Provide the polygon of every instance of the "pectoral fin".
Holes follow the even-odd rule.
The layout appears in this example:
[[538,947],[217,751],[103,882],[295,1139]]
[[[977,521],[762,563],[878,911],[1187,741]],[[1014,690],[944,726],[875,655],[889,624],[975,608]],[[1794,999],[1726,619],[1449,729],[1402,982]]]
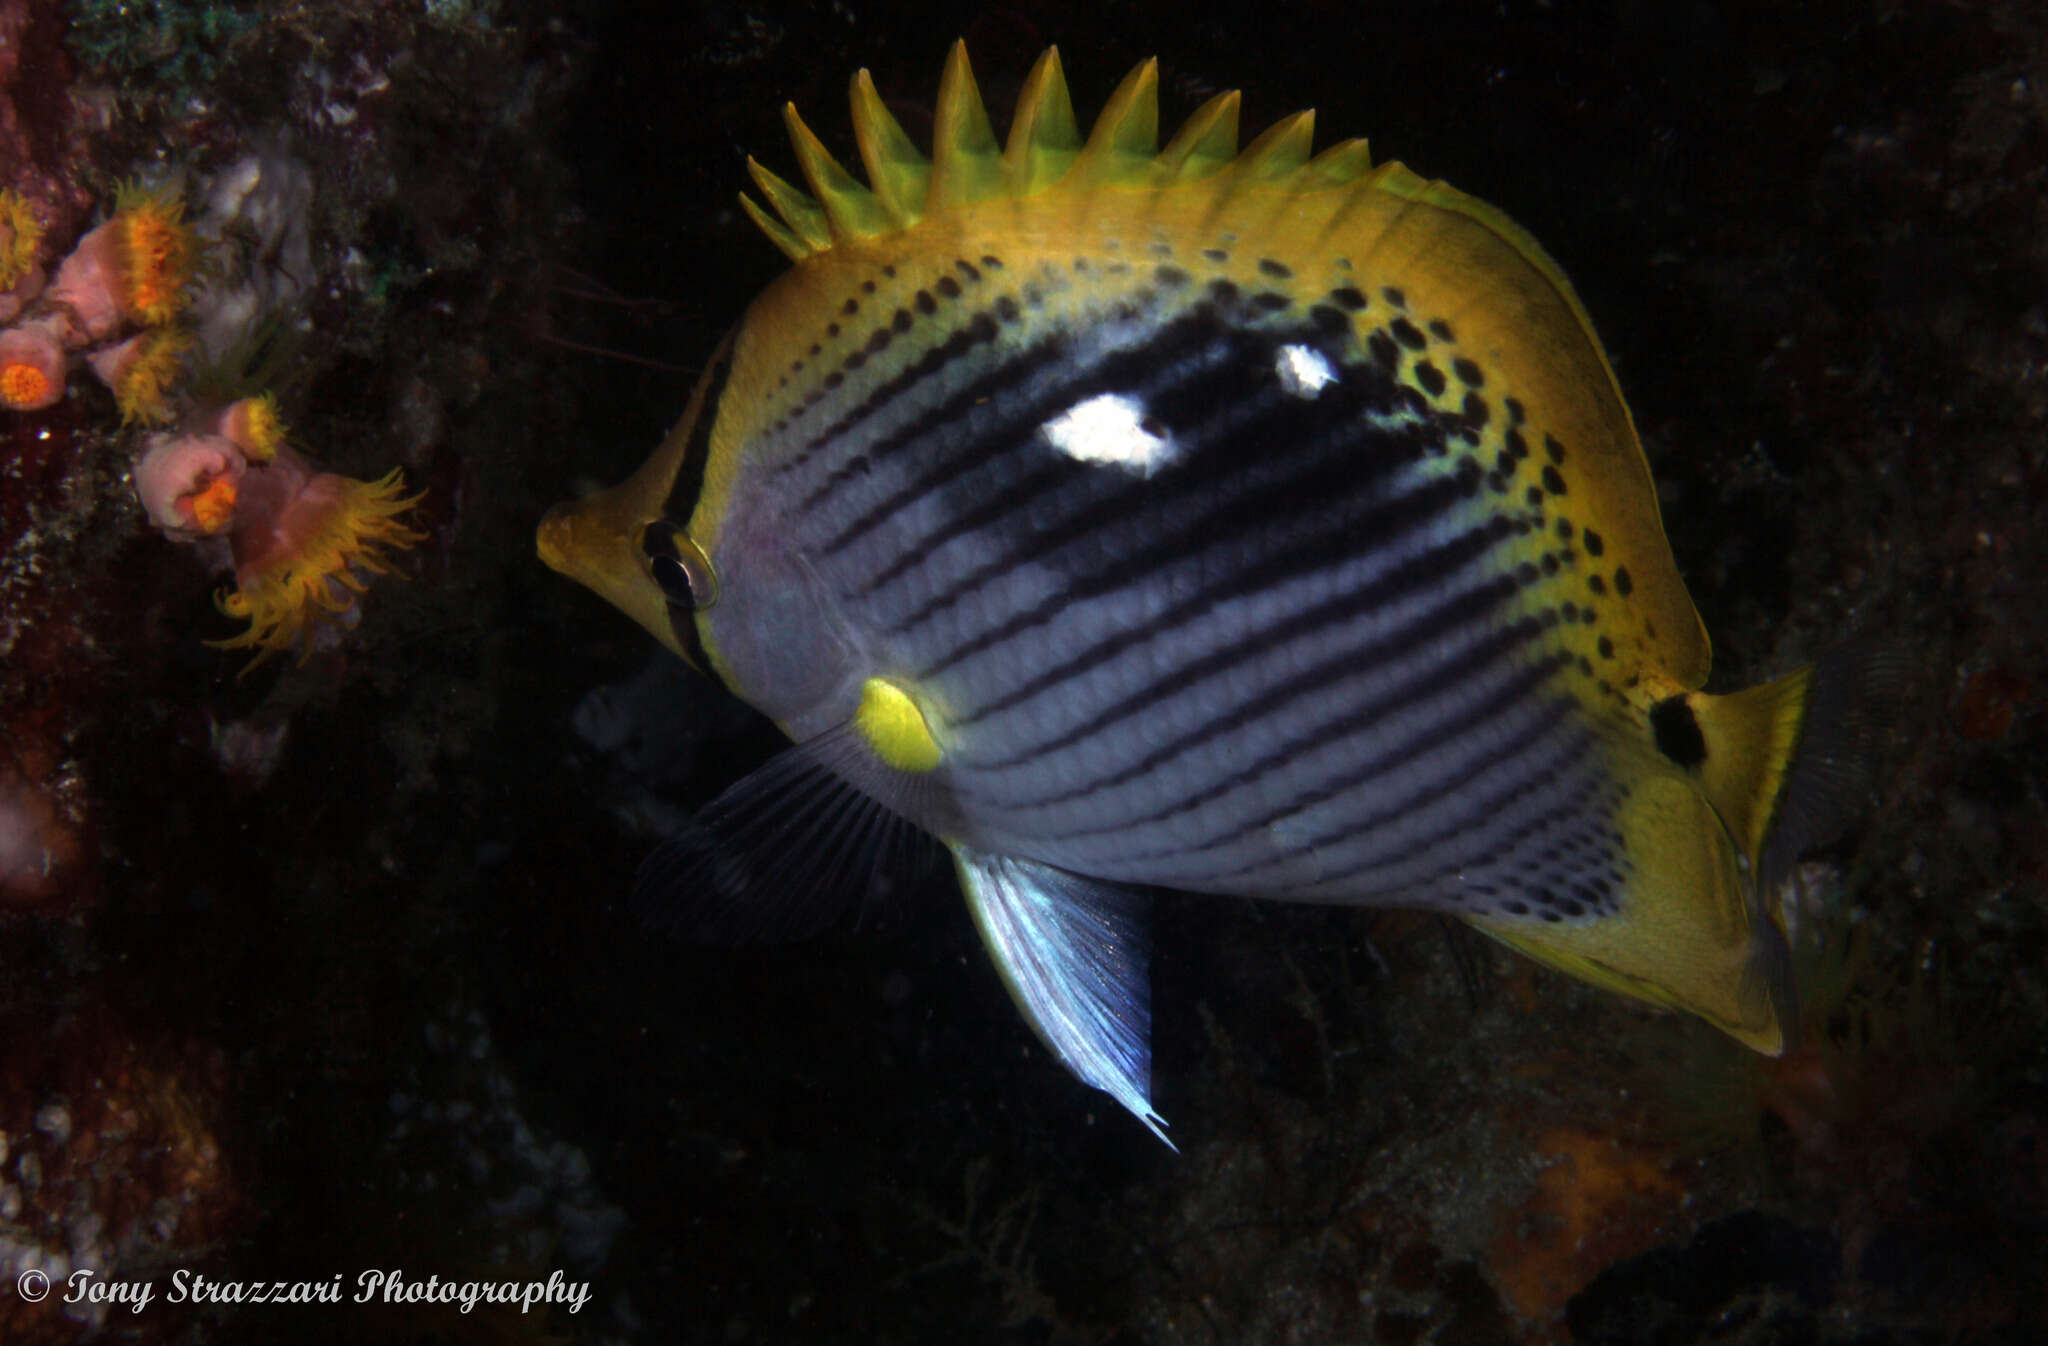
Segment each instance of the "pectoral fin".
[[860,738],[845,726],[789,748],[715,797],[689,824],[650,853],[636,877],[632,906],[651,924],[705,942],[734,943],[803,938],[817,933],[868,902],[877,874],[899,868],[918,841],[919,831],[863,784],[878,784],[879,773],[864,764]]
[[1107,1092],[1171,1147],[1149,1102],[1149,899],[1140,891],[1076,875],[1048,865],[951,845],[975,922],[1014,1000],[1045,1045],[1083,1082]]

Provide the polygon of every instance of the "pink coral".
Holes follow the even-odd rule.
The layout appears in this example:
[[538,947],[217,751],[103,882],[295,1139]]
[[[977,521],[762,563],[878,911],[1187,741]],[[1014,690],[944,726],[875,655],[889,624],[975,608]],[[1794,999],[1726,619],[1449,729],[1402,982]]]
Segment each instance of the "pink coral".
[[48,323],[31,323],[0,331],[0,405],[16,411],[38,410],[55,404],[64,395],[66,354],[63,342],[57,330]]
[[134,471],[135,487],[150,521],[175,539],[188,541],[223,534],[236,519],[240,483],[248,470],[247,462],[229,441],[219,435],[196,433],[154,435]]
[[70,321],[72,347],[103,343],[131,324],[158,326],[174,320],[191,301],[190,287],[202,252],[200,241],[183,220],[183,202],[176,192],[125,187],[118,193],[114,216],[87,233],[61,265],[46,298]]
[[224,648],[255,648],[259,653],[252,667],[279,653],[296,649],[303,658],[322,629],[354,620],[356,597],[365,591],[365,573],[390,573],[384,549],[412,547],[425,536],[398,523],[397,516],[411,510],[421,497],[404,497],[399,472],[370,483],[319,471],[289,447],[279,447],[271,462],[250,467],[242,479],[240,501],[230,536],[237,581],[237,591],[220,595],[219,606],[227,615],[251,622],[250,631],[219,644]]

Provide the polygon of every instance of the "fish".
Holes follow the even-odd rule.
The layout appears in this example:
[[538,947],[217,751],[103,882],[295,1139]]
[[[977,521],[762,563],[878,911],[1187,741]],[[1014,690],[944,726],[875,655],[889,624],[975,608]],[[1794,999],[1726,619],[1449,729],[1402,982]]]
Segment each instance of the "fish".
[[1697,1016],[1761,1053],[1783,1052],[1799,1011],[1777,887],[1796,858],[1852,816],[1870,738],[1868,657],[1851,651],[1732,694],[1706,695],[1711,646],[1667,542],[1649,469],[1615,373],[1571,284],[1540,245],[1498,209],[1345,140],[1315,153],[1311,111],[1284,118],[1239,148],[1237,92],[1211,98],[1160,147],[1156,62],[1132,70],[1083,135],[1055,47],[1032,67],[999,144],[961,43],[945,60],[927,158],[859,71],[849,97],[863,184],[785,104],[801,188],[750,158],[746,214],[792,262],[721,341],[672,432],[626,482],[551,510],[538,527],[538,553],[781,727],[792,745],[711,802],[698,833],[659,846],[635,881],[642,897],[701,908],[707,923],[742,938],[828,925],[890,839],[911,828],[944,844],[983,942],[1022,1015],[1056,1058],[1166,1140],[1151,1100],[1149,934],[1153,903],[1176,892],[1443,912],[1552,967],[1630,998]]

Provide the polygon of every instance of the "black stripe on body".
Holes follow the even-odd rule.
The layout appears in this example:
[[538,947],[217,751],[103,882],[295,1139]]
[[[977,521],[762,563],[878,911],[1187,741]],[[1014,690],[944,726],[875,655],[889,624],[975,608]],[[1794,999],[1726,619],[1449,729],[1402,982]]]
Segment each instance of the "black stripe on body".
[[[979,413],[982,418],[1000,414],[1001,419],[970,436],[955,434],[951,452],[853,519],[820,544],[821,555],[834,555],[927,495],[1002,454],[1033,445],[1040,427],[1050,418],[1092,395],[1144,387],[1147,372],[1166,369],[1165,383],[1197,377],[1229,352],[1219,352],[1189,368],[1187,362],[1230,331],[1206,305],[1161,325],[1150,339],[1135,347],[1112,348],[1100,361],[1026,399]],[[843,482],[872,470],[875,463],[955,429],[976,409],[1022,387],[1036,374],[1074,353],[1075,337],[1059,332],[1004,358],[996,367],[849,458],[799,504],[799,511],[809,512]],[[920,553],[928,549],[921,539],[905,542],[905,553]]]
[[[1221,721],[1202,726],[1150,751],[1146,756],[1108,776],[1048,797],[1002,802],[1007,809],[1060,805],[1122,785],[1213,739],[1279,712],[1304,696],[1419,651],[1450,632],[1485,618],[1516,591],[1512,580],[1501,580],[1466,592],[1362,649],[1344,649],[1238,706]],[[1279,744],[1255,762],[1153,814],[1060,835],[1059,840],[1077,839],[1164,821],[1194,809],[1292,763],[1300,755],[1339,738],[1362,733],[1440,697],[1534,637],[1526,622],[1500,628],[1462,656],[1454,669],[1432,665],[1368,701]],[[1374,770],[1391,770],[1419,752],[1427,734],[1421,734],[1372,763]],[[1200,662],[1226,668],[1238,661],[1237,649],[1220,650]],[[1336,600],[1348,606],[1370,587]],[[1139,699],[1147,706],[1158,702],[1149,689]],[[1141,708],[1121,703],[1110,709],[1122,713]],[[1105,711],[1100,720],[1115,718]]]
[[[1366,856],[1317,880],[1318,884],[1338,883],[1405,864],[1424,854],[1456,842],[1468,856],[1476,848],[1485,860],[1497,859],[1519,837],[1499,838],[1477,831],[1511,801],[1554,787],[1560,776],[1578,763],[1593,743],[1592,735],[1581,731],[1557,735],[1560,716],[1536,718],[1508,743],[1404,807],[1404,815],[1455,797],[1459,809],[1424,836],[1391,853]],[[1545,825],[1584,807],[1585,794],[1573,791],[1545,811]],[[1363,826],[1314,838],[1303,844],[1313,848],[1335,848],[1364,834]],[[1431,883],[1459,871],[1454,861],[1415,883]],[[1504,769],[1519,764],[1520,770]]]
[[[1359,789],[1376,777],[1465,738],[1514,709],[1524,709],[1549,677],[1570,662],[1561,656],[1551,656],[1519,670],[1469,713],[1420,733],[1393,756],[1358,766],[1221,837],[1195,847],[1161,852],[1180,860],[1222,848],[1296,813]],[[1558,735],[1571,707],[1550,700],[1542,715],[1533,715],[1504,741],[1462,762],[1429,787],[1295,843],[1294,850],[1325,850],[1387,830],[1465,790],[1484,772],[1496,769]],[[1439,826],[1393,855],[1379,854],[1338,875],[1321,875],[1310,888],[1385,867],[1455,839],[1454,827]],[[1222,885],[1291,863],[1285,858],[1266,858],[1203,878]],[[1550,774],[1572,765],[1591,745],[1591,735],[1570,732],[1556,761],[1545,765]],[[1533,788],[1529,772],[1515,772],[1506,788],[1510,796]],[[1489,795],[1485,808],[1498,802]]]
[[[776,469],[776,476],[785,476],[801,470],[811,459],[896,398],[904,390],[933,375],[947,365],[994,339],[998,330],[994,314],[984,310],[949,332],[944,340],[934,344],[919,359],[878,385],[858,404],[818,432]],[[809,399],[782,422],[786,424],[801,417],[815,402]]]
[[[1072,573],[1060,591],[980,632],[920,669],[919,677],[935,676],[1053,619],[1076,602],[1122,589],[1138,589],[1169,564],[1222,556],[1238,544],[1252,543],[1250,561],[1221,568],[1198,598],[1175,605],[1182,616],[1357,557],[1365,549],[1431,521],[1467,492],[1459,479],[1438,479],[1402,496],[1390,495],[1400,470],[1424,459],[1442,431],[1430,422],[1413,422],[1392,429],[1380,419],[1385,384],[1371,371],[1359,371],[1347,395],[1334,386],[1312,401],[1275,391],[1269,378],[1249,389],[1219,378],[1190,389],[1186,401],[1162,397],[1147,409],[1189,447],[1184,459],[1149,479],[1082,466],[1107,488],[1050,527],[1009,529],[1016,545],[958,577],[891,629],[900,635],[1020,565],[1051,560],[1073,543],[1086,543],[1096,564]],[[1013,706],[1065,679],[1058,673],[1007,692],[996,701],[959,713],[963,725]],[[1065,671],[1084,671],[1118,650],[1079,651]],[[1264,376],[1264,360],[1250,355],[1228,366]],[[1161,631],[1157,624],[1116,638],[1120,648]],[[1260,357],[1286,343],[1260,344]]]
[[[1354,766],[1338,776],[1241,825],[1236,830],[1193,849],[1179,848],[1131,858],[1188,857],[1224,848],[1284,818],[1343,795],[1462,737],[1527,703],[1547,679],[1568,661],[1561,655],[1553,655],[1523,667],[1463,716],[1442,720],[1410,738],[1396,751]],[[1387,827],[1457,791],[1471,776],[1515,754],[1553,730],[1565,712],[1558,706],[1549,716],[1536,719],[1506,743],[1494,745],[1489,752],[1427,790],[1303,843],[1304,847],[1325,845]],[[1210,877],[1223,882],[1282,862],[1266,859]],[[1517,643],[1536,637],[1524,624],[1518,624]]]
[[[898,510],[913,508],[924,497],[976,469],[997,469],[1013,453],[1039,449],[1039,460],[1022,480],[992,493],[978,506],[958,513],[934,531],[901,542],[897,558],[860,587],[861,595],[875,594],[915,568],[944,543],[994,527],[1012,515],[1022,513],[1057,490],[1092,475],[1104,483],[1111,480],[1102,469],[1044,450],[1038,433],[1048,417],[1102,392],[1118,392],[1142,399],[1167,397],[1238,359],[1242,353],[1218,330],[1186,329],[1202,341],[1183,341],[1179,327],[1203,316],[1198,313],[1168,325],[1147,346],[1115,352],[1075,382],[1055,386],[987,433],[969,440],[916,481],[907,484],[825,544],[827,553]],[[1114,482],[1120,489],[1096,497],[1081,517],[1068,519],[1057,534],[1075,537],[1123,518],[1148,488],[1142,478]],[[902,634],[1016,562],[1003,556],[957,578],[908,617],[891,625],[891,634]],[[1157,378],[1131,387],[1124,381],[1151,368],[1161,370]]]
[[[1485,851],[1483,866],[1453,861],[1429,872],[1404,887],[1429,887],[1447,895],[1456,893],[1445,882],[1479,868],[1478,882],[1487,887],[1505,887],[1517,889],[1563,887],[1597,908],[1603,904],[1600,896],[1584,883],[1549,872],[1526,874],[1516,862],[1520,848],[1533,838],[1549,834],[1602,803],[1600,784],[1589,777],[1575,789],[1551,797],[1549,804],[1534,815],[1519,822],[1505,835],[1491,833],[1471,839]],[[1499,897],[1471,896],[1453,899],[1459,906],[1484,908],[1489,914],[1503,914]],[[1320,882],[1341,882],[1382,864],[1373,860],[1329,876]]]
[[[1063,334],[1056,334],[1009,355],[994,368],[918,414],[908,423],[837,465],[798,501],[797,511],[808,514],[821,503],[832,499],[849,483],[872,472],[876,462],[921,441],[934,430],[963,417],[979,405],[1026,382],[1033,375],[1066,357],[1070,340]],[[857,410],[810,444],[781,471],[788,471],[812,453],[836,443],[839,438],[951,362],[979,344],[965,328],[882,385]],[[834,552],[888,515],[879,505],[826,544],[824,551]],[[971,458],[955,465],[957,473],[975,465]]]
[[[973,762],[977,768],[993,770],[1031,763],[1044,754],[1066,748],[1176,694],[1240,665],[1252,645],[1265,652],[1391,605],[1433,584],[1440,585],[1513,532],[1511,522],[1496,519],[1421,553],[1373,581],[1296,612],[1268,628],[1244,633],[1242,638],[1187,662],[1168,677],[1110,706],[1052,740],[1013,757]],[[1121,783],[1206,739],[1241,727],[1310,693],[1406,655],[1464,625],[1484,619],[1519,588],[1514,579],[1504,577],[1461,594],[1361,649],[1349,648],[1268,689],[1223,720],[1156,749],[1146,759],[1111,776],[1055,797],[1007,802],[1017,806],[1054,804]],[[1269,578],[1243,572],[1232,576],[1232,594],[1197,592],[1145,628],[1122,633],[1037,678],[980,713],[995,713],[1104,662],[1237,594],[1269,584]],[[1276,565],[1289,557],[1283,552],[1268,560]],[[1434,516],[1417,516],[1418,526]]]
[[[1200,593],[1182,601],[1154,624],[1122,633],[980,707],[964,711],[957,722],[963,726],[1015,707],[1140,642],[1157,636],[1207,608],[1356,557],[1363,537],[1382,542],[1374,527],[1398,536],[1430,523],[1458,501],[1462,492],[1456,481],[1440,480],[1388,501],[1364,516],[1351,517],[1329,506],[1347,488],[1377,491],[1394,469],[1423,456],[1419,447],[1404,455],[1383,455],[1388,472],[1369,475],[1357,461],[1338,456],[1353,445],[1341,441],[1320,445],[1326,457],[1290,456],[1286,463],[1303,471],[1268,478],[1254,486],[1228,480],[1177,493],[1207,506],[1133,553],[1108,554],[1097,568],[1075,577],[1059,592],[967,640],[923,670],[919,676],[932,677],[1053,620],[1073,603],[1125,588],[1137,588],[1174,562],[1195,560],[1234,544],[1272,533],[1270,508],[1313,500],[1320,512],[1303,531],[1284,534],[1285,546],[1271,547],[1252,564],[1232,566]],[[1001,557],[977,568],[975,578],[983,581],[1130,519],[1120,497],[1028,539],[1035,550]],[[965,596],[964,585],[921,608],[919,618]]]

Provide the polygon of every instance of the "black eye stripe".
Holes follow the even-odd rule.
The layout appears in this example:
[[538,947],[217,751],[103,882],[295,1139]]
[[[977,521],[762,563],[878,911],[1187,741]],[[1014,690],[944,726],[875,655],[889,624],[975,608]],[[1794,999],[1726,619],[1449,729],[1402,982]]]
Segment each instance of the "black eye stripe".
[[688,570],[682,562],[673,556],[659,555],[650,558],[650,571],[665,595],[672,604],[694,610],[698,603]]
[[707,558],[681,527],[669,520],[657,520],[646,524],[641,533],[641,549],[651,575],[671,605],[686,612],[708,607],[716,600],[716,582]]
[[731,339],[730,335],[722,345],[719,357],[706,378],[703,396],[662,511],[669,518],[689,520],[698,503],[710,454],[711,433],[720,412],[723,393],[731,368]]

